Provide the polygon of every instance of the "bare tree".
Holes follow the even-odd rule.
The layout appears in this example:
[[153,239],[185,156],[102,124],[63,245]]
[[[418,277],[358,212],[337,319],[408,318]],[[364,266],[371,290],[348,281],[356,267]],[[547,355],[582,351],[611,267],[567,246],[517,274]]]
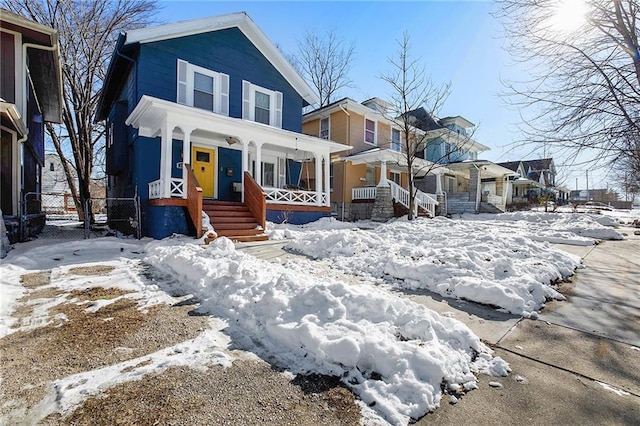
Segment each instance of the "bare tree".
[[[78,212],[83,220],[85,202],[91,203],[91,184],[96,163],[96,154],[100,153],[104,144],[104,126],[94,122],[94,116],[110,58],[119,32],[148,25],[156,10],[156,0],[121,0],[99,1],[71,0],[2,0],[3,7],[40,23],[56,29],[59,34],[63,81],[63,123],[61,127],[47,122],[47,131],[64,167],[67,180]],[[88,213],[93,221],[92,210],[90,204]]]
[[[390,85],[389,106],[386,115],[400,128],[402,149],[408,176],[409,206],[408,219],[412,220],[414,211],[416,191],[414,184],[414,179],[416,172],[416,159],[420,158],[428,141],[428,133],[419,128],[420,124],[411,113],[422,107],[430,116],[434,116],[441,107],[448,97],[450,84],[437,85],[427,74],[424,66],[419,59],[414,59],[411,53],[410,37],[406,31],[398,44],[398,49],[395,56],[387,58],[392,70],[384,74],[379,77]],[[430,168],[438,166],[434,163]],[[429,172],[423,169],[422,173]]]
[[560,2],[556,0],[498,0],[499,10],[496,15],[503,21],[509,49],[515,59],[525,64],[530,77],[520,81],[505,82],[507,88],[506,99],[523,111],[523,131],[527,142],[553,145],[570,158],[577,158],[581,153],[589,152],[591,164],[605,164],[633,154],[634,146],[630,141],[637,140],[640,130],[640,44],[638,39],[640,32],[637,22],[640,2],[636,0],[577,0]]
[[311,83],[320,99],[320,108],[331,103],[339,90],[351,87],[351,81],[348,75],[351,63],[354,56],[355,46],[353,42],[349,44],[339,37],[335,29],[331,29],[322,35],[313,30],[308,30],[303,40],[298,41],[298,50],[297,55],[292,55],[293,63],[307,81]]

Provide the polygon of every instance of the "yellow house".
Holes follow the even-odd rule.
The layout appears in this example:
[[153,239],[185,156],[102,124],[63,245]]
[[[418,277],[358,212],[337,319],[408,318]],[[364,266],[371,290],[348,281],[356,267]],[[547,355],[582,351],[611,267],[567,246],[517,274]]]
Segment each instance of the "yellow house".
[[[303,133],[340,143],[352,147],[347,151],[331,155],[330,198],[332,209],[339,220],[354,220],[370,218],[377,191],[377,185],[388,182],[399,215],[408,207],[408,176],[401,128],[383,113],[389,109],[389,105],[378,97],[359,103],[349,98],[344,98],[304,115],[302,129]],[[436,194],[428,194],[418,191],[416,204],[425,212],[431,216],[435,215],[435,206],[438,204]],[[413,169],[414,178],[425,174],[427,170],[433,169],[433,163],[416,157]],[[309,185],[315,178],[312,173],[306,175]]]

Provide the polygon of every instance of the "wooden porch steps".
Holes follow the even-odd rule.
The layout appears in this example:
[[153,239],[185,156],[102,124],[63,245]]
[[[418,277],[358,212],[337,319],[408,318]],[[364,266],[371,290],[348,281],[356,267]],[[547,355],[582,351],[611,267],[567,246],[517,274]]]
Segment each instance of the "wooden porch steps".
[[203,200],[203,209],[207,214],[216,232],[220,236],[224,236],[234,241],[243,242],[263,241],[268,240],[268,236],[264,234],[264,230],[259,228],[259,224],[247,206],[240,202],[235,202],[208,200]]

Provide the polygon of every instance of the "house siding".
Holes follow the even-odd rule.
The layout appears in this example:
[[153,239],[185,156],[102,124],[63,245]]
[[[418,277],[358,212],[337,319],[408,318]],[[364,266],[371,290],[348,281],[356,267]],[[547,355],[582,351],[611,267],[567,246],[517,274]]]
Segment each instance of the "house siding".
[[242,118],[242,81],[245,80],[268,89],[283,92],[283,107],[282,128],[290,131],[301,132],[303,99],[288,82],[239,29],[232,28],[223,30],[144,44],[140,45],[138,79],[138,92],[172,102],[176,102],[177,81],[177,60],[182,59],[198,66],[229,75],[229,116],[237,118]]

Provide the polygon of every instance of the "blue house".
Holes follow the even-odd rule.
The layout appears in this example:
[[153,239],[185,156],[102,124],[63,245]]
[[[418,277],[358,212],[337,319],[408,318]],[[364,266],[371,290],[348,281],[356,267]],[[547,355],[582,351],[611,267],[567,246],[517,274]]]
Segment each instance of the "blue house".
[[[207,212],[218,234],[238,240],[265,239],[262,233],[266,220],[277,222],[305,223],[330,214],[330,154],[350,148],[345,145],[301,133],[303,107],[318,102],[317,96],[277,48],[244,12],[129,31],[119,37],[108,71],[96,119],[106,121],[107,149],[108,198],[140,196],[143,235],[160,238],[176,233],[201,235],[201,211]],[[303,168],[313,173],[312,187],[302,187],[300,178]],[[115,218],[116,210],[112,209],[108,215]]]
[[63,103],[62,90],[62,75],[57,31],[0,8],[0,115],[1,119],[0,176],[0,188],[1,210],[11,243],[27,240],[41,231],[45,222],[45,216],[42,211],[41,196],[42,169],[45,159],[45,122],[61,123]]

